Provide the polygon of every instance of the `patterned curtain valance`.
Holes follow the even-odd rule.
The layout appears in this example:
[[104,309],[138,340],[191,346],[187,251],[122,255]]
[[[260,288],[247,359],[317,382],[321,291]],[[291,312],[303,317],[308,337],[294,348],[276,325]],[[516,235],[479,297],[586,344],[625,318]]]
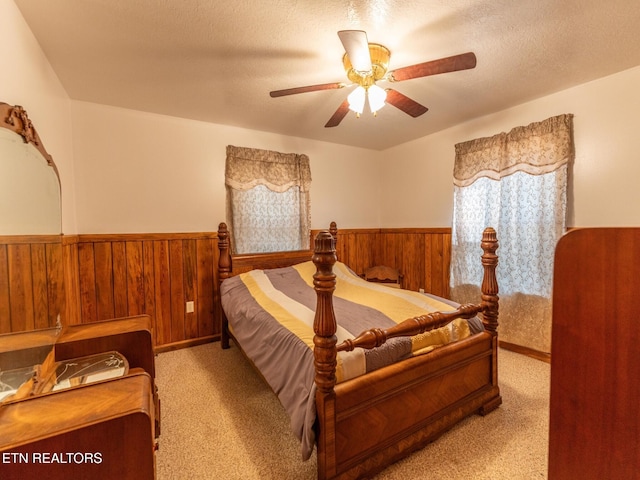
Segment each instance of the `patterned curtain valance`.
[[248,190],[262,184],[274,192],[283,193],[293,186],[298,186],[301,192],[308,192],[310,188],[311,178],[309,159],[307,155],[301,154],[289,154],[266,150],[229,146],[227,148],[227,155],[225,173],[225,182],[228,187],[238,190]]
[[553,171],[569,162],[573,157],[573,114],[564,114],[522,127],[516,127],[508,133],[503,133],[490,137],[477,139],[455,145],[456,155],[454,170],[454,184],[461,187],[469,186],[479,178],[486,177],[496,180],[520,171],[533,175],[542,175]]

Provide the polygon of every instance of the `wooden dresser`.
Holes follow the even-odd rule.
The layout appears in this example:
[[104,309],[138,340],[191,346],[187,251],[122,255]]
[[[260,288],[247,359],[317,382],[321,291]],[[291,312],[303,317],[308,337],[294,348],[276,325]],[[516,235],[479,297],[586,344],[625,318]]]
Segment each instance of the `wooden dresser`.
[[72,478],[111,479],[155,479],[155,452],[160,431],[160,403],[154,379],[155,375],[153,344],[148,315],[67,327],[57,334],[54,329],[5,335],[0,336],[0,371],[25,366],[52,348],[57,362],[61,362],[115,350],[127,359],[129,368],[127,375],[9,401],[0,404],[0,476],[3,480],[31,478],[66,479]]

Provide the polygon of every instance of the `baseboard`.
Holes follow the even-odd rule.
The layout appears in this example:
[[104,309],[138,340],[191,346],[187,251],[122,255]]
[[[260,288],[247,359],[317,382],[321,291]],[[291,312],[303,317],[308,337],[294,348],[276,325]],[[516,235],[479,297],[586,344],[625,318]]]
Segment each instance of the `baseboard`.
[[207,336],[194,339],[190,339],[178,342],[168,344],[164,344],[153,349],[156,354],[195,346],[220,340],[220,333],[215,335]]
[[547,363],[551,363],[551,357],[550,353],[542,352],[526,347],[499,340],[499,347],[504,349],[525,355],[535,359],[543,361]]

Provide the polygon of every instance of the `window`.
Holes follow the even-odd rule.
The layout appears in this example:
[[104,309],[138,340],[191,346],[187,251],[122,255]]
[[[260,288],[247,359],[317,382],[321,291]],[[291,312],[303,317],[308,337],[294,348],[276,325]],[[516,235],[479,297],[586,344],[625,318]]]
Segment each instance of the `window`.
[[256,253],[309,249],[310,225],[310,199],[309,192],[311,180],[309,160],[306,155],[281,153],[272,151],[228,146],[225,171],[225,181],[227,193],[227,224],[231,234],[232,248],[235,253]]
[[500,335],[502,340],[544,352],[550,352],[551,328],[551,298],[554,254],[556,244],[566,227],[566,191],[568,166],[574,160],[572,115],[561,115],[488,138],[478,139],[456,145],[456,157],[454,171],[454,215],[452,237],[451,291],[455,300],[465,304],[483,277],[476,258],[480,255],[478,241],[486,225],[496,228],[499,244],[499,264],[497,272],[501,300]]

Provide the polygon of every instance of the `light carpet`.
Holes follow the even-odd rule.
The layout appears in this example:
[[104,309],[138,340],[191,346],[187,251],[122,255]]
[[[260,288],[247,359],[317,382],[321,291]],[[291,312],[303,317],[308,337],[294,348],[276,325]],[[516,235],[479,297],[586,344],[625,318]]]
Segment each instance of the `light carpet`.
[[[301,460],[300,444],[290,429],[287,415],[277,398],[235,346],[224,351],[218,342],[159,354],[156,361],[156,378],[161,400],[162,428],[156,460],[158,480],[189,479],[244,479],[290,479],[303,480],[316,478],[316,461],[315,454],[306,463]],[[464,420],[430,445],[382,471],[374,478],[391,480],[432,479],[516,480],[543,479],[547,477],[547,459],[549,404],[549,364],[507,350],[499,350],[499,383],[504,404],[485,417],[475,415]]]

